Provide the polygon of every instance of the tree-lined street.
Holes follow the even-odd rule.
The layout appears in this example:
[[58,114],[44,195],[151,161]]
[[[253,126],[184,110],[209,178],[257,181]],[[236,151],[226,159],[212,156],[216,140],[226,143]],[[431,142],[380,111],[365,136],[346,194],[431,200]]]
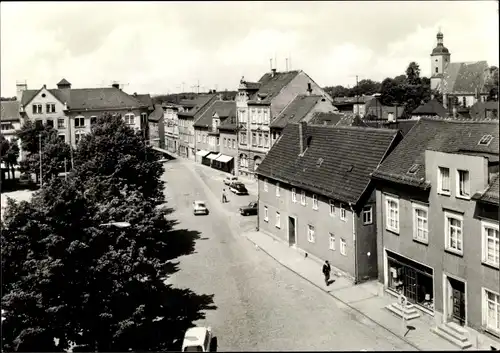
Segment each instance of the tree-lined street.
[[[361,322],[328,295],[280,265],[238,234],[232,233],[227,214],[221,211],[219,195],[213,195],[206,185],[184,164],[191,162],[174,160],[166,163],[164,176],[167,203],[176,210],[170,215],[179,221],[177,228],[199,231],[202,237],[196,241],[194,253],[180,258],[179,270],[168,282],[178,287],[190,288],[197,293],[213,293],[217,309],[208,311],[205,319],[198,323],[212,327],[218,339],[218,350],[358,350],[362,349],[377,350],[412,350],[413,348],[398,338],[387,334],[385,330],[367,322]],[[191,202],[196,199],[206,200],[211,213],[207,216],[193,216]],[[236,209],[256,196],[230,196],[230,204],[234,209],[234,217],[238,216]],[[250,227],[256,216],[248,216],[240,227]],[[213,178],[208,180],[214,190],[218,186],[223,187],[220,181]]]

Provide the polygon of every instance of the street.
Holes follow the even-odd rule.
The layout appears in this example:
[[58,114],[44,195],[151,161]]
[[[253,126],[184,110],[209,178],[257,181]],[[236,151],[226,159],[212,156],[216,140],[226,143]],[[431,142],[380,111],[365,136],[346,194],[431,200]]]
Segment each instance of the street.
[[[378,326],[356,315],[341,303],[276,262],[234,231],[235,228],[255,227],[256,216],[241,217],[237,211],[239,207],[255,200],[256,196],[237,196],[228,192],[229,202],[225,207],[235,211],[230,217],[242,219],[238,227],[232,226],[226,212],[222,211],[219,194],[214,195],[193,171],[184,165],[187,161],[174,160],[164,163],[165,171],[163,178],[166,182],[165,188],[167,205],[175,209],[170,217],[179,221],[177,227],[201,232],[201,237],[195,245],[195,252],[180,258],[180,270],[171,277],[168,282],[179,288],[189,288],[196,293],[213,294],[217,309],[208,311],[205,319],[199,325],[211,326],[216,336],[219,351],[268,350],[413,350],[415,349]],[[205,200],[210,211],[209,216],[193,216],[191,201]],[[211,182],[220,184],[220,191],[224,187],[220,181],[212,180]]]

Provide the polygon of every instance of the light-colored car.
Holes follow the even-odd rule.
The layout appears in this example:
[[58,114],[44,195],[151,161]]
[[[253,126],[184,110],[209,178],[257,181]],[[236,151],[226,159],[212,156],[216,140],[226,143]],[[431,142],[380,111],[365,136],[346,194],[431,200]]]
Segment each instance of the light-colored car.
[[194,215],[200,215],[198,214],[208,215],[209,213],[208,209],[206,206],[206,205],[205,201],[198,200],[193,202],[193,211]]
[[234,176],[227,176],[224,180],[224,184],[228,186],[235,182],[239,182],[238,177]]
[[192,327],[187,330],[185,334],[182,346],[182,352],[209,352],[213,336],[212,331],[210,327]]

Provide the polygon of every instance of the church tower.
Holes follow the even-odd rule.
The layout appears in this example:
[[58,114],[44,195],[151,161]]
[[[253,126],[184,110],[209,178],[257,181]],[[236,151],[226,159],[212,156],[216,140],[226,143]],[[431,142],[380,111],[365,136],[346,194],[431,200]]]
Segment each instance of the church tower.
[[437,34],[437,46],[433,50],[431,54],[431,88],[432,90],[436,89],[443,78],[447,66],[450,61],[450,57],[451,55],[448,49],[444,46],[443,41],[443,35],[440,30]]

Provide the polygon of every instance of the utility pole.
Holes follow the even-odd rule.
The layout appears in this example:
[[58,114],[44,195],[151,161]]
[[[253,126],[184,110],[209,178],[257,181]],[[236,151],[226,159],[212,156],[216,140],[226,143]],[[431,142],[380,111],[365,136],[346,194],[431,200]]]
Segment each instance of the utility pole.
[[358,75],[356,75],[356,91],[357,91],[356,98],[357,112],[358,117],[359,115],[359,88],[358,79]]
[[38,135],[39,139],[39,160],[40,168],[39,166],[40,172],[39,170],[40,178],[40,188],[41,188],[43,184],[42,167],[42,143],[41,134]]
[[67,158],[64,158],[64,164],[65,176],[65,180],[67,180]]

